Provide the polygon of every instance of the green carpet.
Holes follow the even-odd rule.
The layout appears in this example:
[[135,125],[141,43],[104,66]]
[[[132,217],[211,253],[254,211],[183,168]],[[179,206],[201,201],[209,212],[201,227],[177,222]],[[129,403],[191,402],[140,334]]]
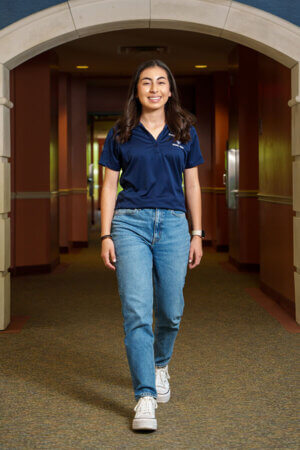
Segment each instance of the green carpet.
[[157,407],[158,430],[153,433],[138,433],[130,430],[135,403],[123,340],[122,318],[115,273],[105,268],[100,257],[99,243],[96,239],[96,232],[91,231],[89,248],[67,255],[61,255],[61,263],[70,265],[51,274],[17,277],[12,280],[12,314],[30,316],[20,334],[0,334],[0,384],[1,394],[0,449],[121,449],[125,448],[150,449],[299,449],[299,443],[296,425],[296,345],[297,335],[289,333],[245,292],[245,288],[258,286],[258,274],[231,272],[219,264],[227,260],[227,255],[206,249],[200,266],[188,272],[185,289],[185,310],[169,369],[172,394],[171,401]]

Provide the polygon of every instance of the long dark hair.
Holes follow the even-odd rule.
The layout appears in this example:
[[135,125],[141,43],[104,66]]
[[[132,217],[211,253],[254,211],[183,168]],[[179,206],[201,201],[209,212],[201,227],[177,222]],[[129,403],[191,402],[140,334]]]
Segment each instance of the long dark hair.
[[116,140],[121,143],[125,143],[130,139],[133,128],[138,125],[142,109],[139,99],[137,97],[137,85],[142,71],[150,67],[159,67],[165,70],[167,74],[170,87],[171,95],[165,105],[165,110],[166,122],[172,134],[174,134],[174,139],[186,143],[190,138],[190,126],[194,124],[196,121],[195,117],[188,111],[181,107],[176,84],[173,74],[167,65],[159,59],[154,59],[142,63],[137,69],[131,80],[128,92],[127,99],[122,117],[116,122],[115,131]]

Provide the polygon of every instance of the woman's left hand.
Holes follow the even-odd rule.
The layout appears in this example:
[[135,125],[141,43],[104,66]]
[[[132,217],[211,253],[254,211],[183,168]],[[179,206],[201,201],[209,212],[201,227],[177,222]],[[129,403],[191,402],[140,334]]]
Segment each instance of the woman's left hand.
[[190,246],[189,257],[189,263],[188,265],[189,269],[193,269],[195,267],[200,264],[201,259],[203,255],[202,242],[202,238],[198,236],[193,236],[191,240]]

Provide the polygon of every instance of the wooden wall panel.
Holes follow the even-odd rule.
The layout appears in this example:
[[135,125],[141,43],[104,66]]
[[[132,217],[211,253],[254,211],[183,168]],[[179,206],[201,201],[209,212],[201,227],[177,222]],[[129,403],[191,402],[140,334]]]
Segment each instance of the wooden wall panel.
[[12,181],[13,217],[12,238],[12,272],[18,274],[26,267],[27,273],[37,271],[39,266],[44,270],[48,270],[59,262],[58,237],[57,176],[58,167],[57,160],[57,78],[55,70],[49,68],[56,58],[52,52],[47,52],[30,60],[14,69],[11,76],[12,82],[11,97],[14,103],[12,111],[12,155],[13,161],[12,170],[13,174]]
[[290,80],[290,70],[269,58],[263,55],[259,55],[259,110],[261,125],[261,131],[259,139],[259,178],[261,198],[260,205],[261,225],[260,229],[261,249],[261,279],[262,287],[273,290],[284,299],[294,301],[293,262],[292,185],[291,127],[291,111],[287,103],[291,97]]
[[227,250],[228,246],[228,210],[226,204],[225,191],[225,187],[223,183],[223,175],[225,172],[225,152],[227,147],[229,128],[229,80],[228,73],[224,72],[217,72],[213,74],[214,88],[214,94],[213,98],[214,112],[213,132],[212,161],[212,177],[214,202],[213,203],[213,242],[215,247],[219,250]]

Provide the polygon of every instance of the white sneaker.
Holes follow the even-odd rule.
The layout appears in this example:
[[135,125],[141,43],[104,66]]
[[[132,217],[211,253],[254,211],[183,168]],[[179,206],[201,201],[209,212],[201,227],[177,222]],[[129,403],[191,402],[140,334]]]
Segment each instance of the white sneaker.
[[157,398],[157,402],[164,403],[169,401],[171,392],[168,379],[170,379],[170,376],[168,372],[168,365],[164,366],[166,367],[155,367],[156,381]]
[[155,398],[151,396],[145,396],[139,398],[138,402],[134,409],[136,412],[132,425],[132,429],[137,430],[157,430],[157,421],[155,417],[155,410],[157,407],[157,402]]

